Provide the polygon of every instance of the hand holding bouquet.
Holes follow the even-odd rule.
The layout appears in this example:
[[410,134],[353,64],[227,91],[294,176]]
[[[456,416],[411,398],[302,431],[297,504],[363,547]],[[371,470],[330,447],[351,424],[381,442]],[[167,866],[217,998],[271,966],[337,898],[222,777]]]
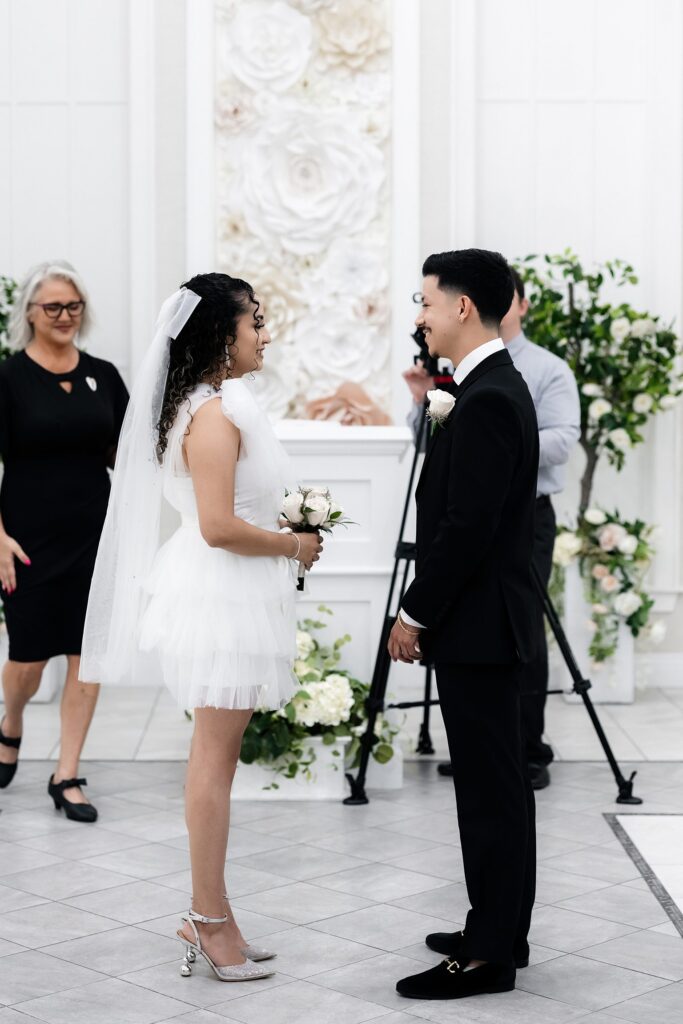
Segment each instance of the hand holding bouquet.
[[[328,533],[337,525],[347,526],[351,521],[344,514],[343,508],[333,501],[328,488],[319,486],[301,487],[296,492],[287,492],[283,501],[282,515],[293,532],[316,533],[322,531]],[[304,589],[304,581],[305,567],[300,564],[297,587],[300,591]]]

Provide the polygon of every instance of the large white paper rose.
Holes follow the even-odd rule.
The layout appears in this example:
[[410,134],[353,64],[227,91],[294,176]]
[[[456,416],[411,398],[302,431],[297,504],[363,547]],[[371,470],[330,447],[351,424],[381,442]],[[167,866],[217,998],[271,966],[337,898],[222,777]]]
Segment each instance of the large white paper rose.
[[360,68],[378,54],[388,53],[390,42],[390,36],[388,28],[388,12],[384,3],[369,3],[365,0],[346,0],[320,12],[318,20],[320,29],[319,48],[321,54],[331,66],[344,66],[354,69]]
[[321,283],[328,294],[337,294],[354,297],[382,292],[388,286],[388,270],[390,258],[387,248],[380,240],[354,236],[337,238],[330,245],[325,258],[315,273],[315,279]]
[[220,71],[231,74],[255,91],[270,89],[281,92],[292,86],[303,74],[311,55],[312,26],[309,19],[281,0],[251,0],[240,5],[226,28],[220,34],[218,61]]
[[388,372],[389,344],[388,338],[369,323],[353,320],[349,310],[337,302],[334,307],[315,311],[300,320],[296,329],[296,344],[303,364],[311,379],[311,399],[328,394],[346,380],[363,384]]
[[638,610],[642,604],[642,599],[639,595],[632,591],[627,591],[618,595],[614,600],[614,607],[616,612],[624,618],[628,618]]
[[379,193],[385,176],[384,159],[380,149],[351,129],[343,116],[294,109],[284,111],[280,119],[270,121],[243,149],[239,187],[241,204],[248,227],[267,246],[303,255],[321,253],[338,235],[363,232],[377,214]]

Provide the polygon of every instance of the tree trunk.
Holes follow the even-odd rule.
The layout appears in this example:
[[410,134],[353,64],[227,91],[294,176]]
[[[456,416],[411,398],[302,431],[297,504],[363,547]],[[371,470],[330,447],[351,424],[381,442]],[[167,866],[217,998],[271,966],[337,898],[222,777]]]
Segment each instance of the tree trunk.
[[586,464],[583,475],[581,479],[581,489],[579,511],[581,516],[589,506],[591,495],[594,477],[597,467],[599,456],[598,449],[589,443],[583,435],[580,442],[586,456]]

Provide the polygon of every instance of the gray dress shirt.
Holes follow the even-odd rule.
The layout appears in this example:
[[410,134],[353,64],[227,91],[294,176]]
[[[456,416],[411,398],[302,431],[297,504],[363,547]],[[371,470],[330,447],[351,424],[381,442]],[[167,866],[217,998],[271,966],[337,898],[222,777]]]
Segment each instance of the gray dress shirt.
[[[535,407],[538,422],[540,451],[537,496],[550,495],[563,491],[566,480],[566,468],[572,449],[580,437],[580,400],[575,378],[567,363],[556,355],[530,341],[521,333],[505,346],[528,387]],[[415,435],[422,407],[415,403],[409,414],[408,421]]]

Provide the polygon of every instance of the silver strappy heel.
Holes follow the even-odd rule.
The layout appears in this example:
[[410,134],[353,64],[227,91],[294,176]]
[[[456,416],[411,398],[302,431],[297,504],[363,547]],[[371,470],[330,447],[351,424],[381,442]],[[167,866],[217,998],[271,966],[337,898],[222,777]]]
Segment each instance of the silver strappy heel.
[[[260,962],[275,958],[278,954],[263,947],[256,946],[248,943],[246,946],[240,948],[240,952],[248,959],[254,962]],[[224,901],[229,902],[228,893],[224,893]]]
[[182,918],[183,923],[189,924],[194,935],[194,942],[190,941],[179,929],[176,933],[186,947],[186,951],[180,971],[182,977],[189,977],[192,973],[192,966],[195,962],[198,953],[204,958],[220,981],[229,982],[236,982],[254,980],[268,977],[276,972],[265,968],[258,967],[255,962],[248,958],[241,964],[224,966],[217,966],[203,948],[195,922],[206,924],[221,924],[228,920],[228,914],[218,918],[201,915],[190,909]]

